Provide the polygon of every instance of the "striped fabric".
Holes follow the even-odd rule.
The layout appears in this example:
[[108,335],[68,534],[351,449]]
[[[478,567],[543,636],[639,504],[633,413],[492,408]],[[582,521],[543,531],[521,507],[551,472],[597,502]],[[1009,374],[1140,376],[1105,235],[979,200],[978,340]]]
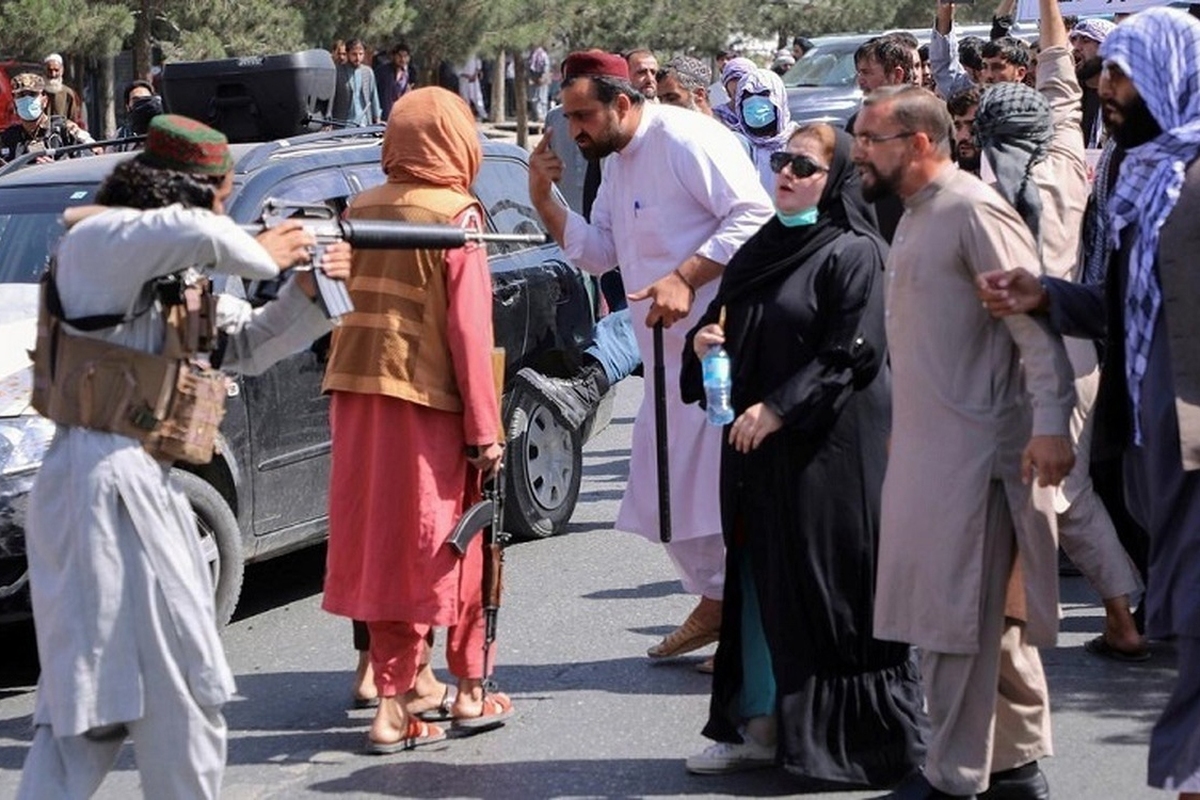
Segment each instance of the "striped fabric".
[[1119,246],[1121,232],[1131,225],[1136,233],[1132,248],[1125,306],[1127,320],[1125,346],[1127,380],[1134,412],[1135,444],[1143,443],[1139,416],[1142,380],[1146,372],[1152,334],[1161,303],[1161,291],[1154,265],[1161,227],[1179,199],[1187,165],[1200,154],[1200,22],[1183,11],[1160,7],[1144,10],[1118,25],[1101,46],[1100,54],[1106,65],[1114,65],[1129,77],[1163,132],[1151,141],[1128,150],[1107,208],[1113,247]]

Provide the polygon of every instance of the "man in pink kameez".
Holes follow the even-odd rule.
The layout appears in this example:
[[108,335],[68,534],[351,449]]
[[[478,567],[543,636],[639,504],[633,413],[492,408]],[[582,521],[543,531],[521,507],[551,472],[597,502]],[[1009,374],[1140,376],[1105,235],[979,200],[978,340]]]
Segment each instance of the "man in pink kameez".
[[[478,536],[461,559],[445,544],[453,526],[478,491],[479,476],[496,470],[501,454],[498,406],[491,364],[493,342],[491,281],[483,246],[472,245],[452,250],[357,251],[349,284],[355,308],[335,331],[324,387],[331,395],[332,460],[329,549],[323,608],[333,613],[365,621],[370,633],[370,657],[380,701],[367,741],[368,752],[388,753],[445,738],[444,730],[410,715],[405,707],[417,699],[415,685],[423,641],[432,627],[447,627],[447,661],[459,684],[451,712],[455,728],[476,729],[498,725],[513,712],[507,696],[483,693],[482,548]],[[469,188],[481,166],[482,152],[472,115],[460,97],[432,86],[406,93],[392,107],[381,151],[388,182],[357,195],[348,211],[351,218],[482,226],[482,213]]]

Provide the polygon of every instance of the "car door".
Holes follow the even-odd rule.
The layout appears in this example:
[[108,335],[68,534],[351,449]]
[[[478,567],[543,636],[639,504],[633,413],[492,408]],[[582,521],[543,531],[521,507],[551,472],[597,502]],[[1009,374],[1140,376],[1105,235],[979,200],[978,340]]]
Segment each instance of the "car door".
[[[254,489],[253,521],[256,538],[271,535],[278,540],[266,545],[273,549],[286,546],[290,540],[302,541],[327,524],[330,463],[329,400],[320,390],[324,372],[325,341],[318,340],[314,346],[287,358],[260,376],[244,378],[243,385],[251,442],[251,466],[249,470]],[[288,201],[326,205],[339,212],[350,192],[350,186],[336,166],[291,175],[272,186],[266,196]],[[251,284],[248,295],[263,303],[278,287]]]
[[[507,349],[509,376],[524,366],[536,366],[545,373],[566,375],[572,373],[576,365],[567,362],[577,360],[579,351],[590,344],[593,331],[594,313],[590,282],[570,264],[556,243],[545,244],[489,243],[489,257],[494,281],[494,317],[497,343]],[[484,208],[490,229],[498,233],[545,234],[545,229],[528,195],[528,164],[516,155],[492,155],[485,158],[473,189]]]

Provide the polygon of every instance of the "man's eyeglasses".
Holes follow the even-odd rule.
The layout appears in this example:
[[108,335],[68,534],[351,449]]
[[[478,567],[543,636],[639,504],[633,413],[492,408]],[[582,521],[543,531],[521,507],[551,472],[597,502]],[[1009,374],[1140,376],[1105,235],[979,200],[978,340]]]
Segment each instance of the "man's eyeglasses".
[[862,147],[868,147],[875,144],[914,136],[916,132],[912,131],[905,131],[894,134],[886,135],[859,133],[852,134],[855,143]]
[[785,166],[790,166],[792,173],[799,178],[807,178],[819,172],[826,172],[827,168],[818,164],[808,156],[800,154],[796,154],[786,151],[777,151],[770,155],[769,163],[771,170],[775,173],[780,173]]

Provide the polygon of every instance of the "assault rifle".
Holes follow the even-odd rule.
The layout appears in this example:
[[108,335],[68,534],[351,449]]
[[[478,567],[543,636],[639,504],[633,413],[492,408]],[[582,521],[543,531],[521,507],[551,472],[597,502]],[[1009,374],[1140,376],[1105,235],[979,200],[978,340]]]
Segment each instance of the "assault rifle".
[[[266,201],[262,223],[243,226],[253,236],[286,220],[299,220],[316,240],[312,263],[318,263],[325,247],[340,241],[346,241],[355,249],[455,249],[471,242],[505,242],[537,245],[547,243],[549,239],[545,233],[523,234],[493,233],[466,229],[458,226],[387,221],[342,219],[328,205],[298,202],[272,198]],[[322,270],[315,268],[314,273],[320,303],[327,316],[334,320],[354,309],[344,282],[327,277]]]
[[[509,539],[509,534],[503,531],[504,493],[504,458],[503,455],[496,471],[482,486],[482,499],[466,510],[446,542],[460,558],[465,555],[468,545],[477,534],[483,533],[483,555],[482,600],[484,614],[483,675],[485,692],[495,692],[495,683],[491,677],[490,648],[496,639],[498,611],[501,604],[503,563],[503,550]],[[498,401],[502,394],[505,359],[504,348],[496,348],[491,355]]]

